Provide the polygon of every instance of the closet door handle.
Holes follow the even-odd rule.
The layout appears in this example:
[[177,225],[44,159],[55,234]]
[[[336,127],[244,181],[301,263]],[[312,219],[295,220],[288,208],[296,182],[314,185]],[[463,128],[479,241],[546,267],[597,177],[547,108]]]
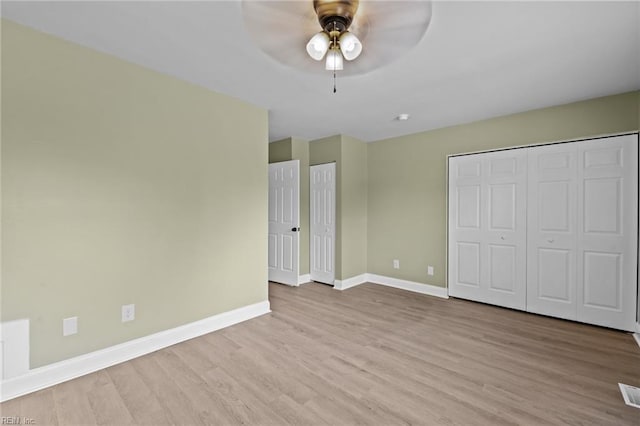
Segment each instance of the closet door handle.
[[549,243],[553,243],[555,241],[553,240],[555,239],[551,238],[547,240]]

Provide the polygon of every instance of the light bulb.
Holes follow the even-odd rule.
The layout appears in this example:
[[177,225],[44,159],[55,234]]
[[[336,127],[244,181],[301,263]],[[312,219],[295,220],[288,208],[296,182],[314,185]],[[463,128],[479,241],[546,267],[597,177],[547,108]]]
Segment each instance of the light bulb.
[[345,59],[352,60],[358,57],[362,51],[363,46],[359,39],[352,33],[346,31],[341,34],[339,39],[340,47]]
[[308,53],[310,57],[319,62],[322,59],[329,48],[330,42],[328,34],[322,31],[316,34],[311,38],[307,44],[306,48]]
[[326,59],[325,70],[343,70],[343,57],[339,49],[333,47],[328,53]]

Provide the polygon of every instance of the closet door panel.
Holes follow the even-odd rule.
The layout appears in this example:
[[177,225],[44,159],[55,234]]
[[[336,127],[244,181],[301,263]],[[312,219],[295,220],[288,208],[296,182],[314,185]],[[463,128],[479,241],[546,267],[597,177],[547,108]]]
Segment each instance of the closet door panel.
[[635,322],[637,281],[637,223],[638,219],[637,202],[637,163],[638,155],[636,134],[582,142],[578,144],[578,207],[579,211],[577,232],[579,248],[577,260],[578,279],[577,298],[577,319],[584,322],[633,331]]
[[465,156],[449,159],[449,242],[448,246],[449,254],[449,265],[448,272],[449,294],[456,297],[486,302],[481,284],[484,238],[482,205],[484,204],[484,192],[482,188],[482,159],[475,156]]
[[490,290],[504,292],[511,294],[515,294],[517,290],[516,276],[517,264],[517,248],[512,245],[503,245],[491,244],[488,247],[489,261],[489,274],[488,287]]
[[487,193],[486,214],[486,273],[485,280],[487,297],[493,304],[523,310],[526,306],[526,182],[527,170],[526,153],[520,149],[515,149],[483,154],[485,167],[484,184]]
[[577,149],[575,144],[558,144],[527,149],[529,169],[528,185],[527,284],[527,311],[569,319],[576,319],[576,251]]
[[556,179],[538,182],[537,190],[538,194],[537,204],[538,212],[538,228],[540,232],[555,233],[562,233],[567,234],[573,231],[570,225],[573,219],[572,216],[573,209],[569,202],[576,197],[572,192],[572,187],[573,179],[567,178],[565,179]]
[[480,289],[480,243],[474,242],[466,242],[462,241],[457,243],[457,249],[458,259],[457,270],[458,284],[472,287],[476,289]]
[[[572,265],[574,261],[574,257],[570,250],[562,249],[539,248],[536,257],[538,278],[536,292],[537,297],[544,300],[571,305],[574,299],[572,282],[574,279],[574,275]],[[573,312],[574,308],[568,311]]]
[[480,184],[472,184],[470,185],[461,185],[457,187],[456,194],[458,207],[456,224],[459,230],[464,230],[466,229],[479,231],[481,218],[480,213],[480,199],[481,197]]

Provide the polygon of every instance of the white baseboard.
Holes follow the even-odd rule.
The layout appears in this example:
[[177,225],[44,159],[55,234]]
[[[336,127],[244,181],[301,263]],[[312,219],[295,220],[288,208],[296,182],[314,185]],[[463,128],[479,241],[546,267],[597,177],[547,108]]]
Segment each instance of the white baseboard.
[[345,290],[358,285],[368,282],[401,289],[414,292],[438,297],[448,299],[448,293],[446,288],[415,282],[398,279],[369,273],[365,273],[345,280],[335,280],[334,284],[334,288],[338,290]]
[[298,285],[309,283],[311,280],[310,274],[304,274],[306,275],[302,275],[298,276]]
[[334,289],[341,290],[345,290],[352,287],[362,284],[368,281],[367,278],[368,274],[365,273],[360,275],[343,280],[334,280]]
[[249,305],[181,326],[156,333],[107,348],[41,367],[33,369],[23,375],[1,381],[0,401],[4,401],[46,388],[129,360],[214,331],[248,320],[270,312],[270,304],[268,300],[254,304]]
[[387,286],[401,289],[409,291],[447,299],[449,298],[447,288],[437,286],[404,280],[373,274],[367,274],[367,281],[373,283]]

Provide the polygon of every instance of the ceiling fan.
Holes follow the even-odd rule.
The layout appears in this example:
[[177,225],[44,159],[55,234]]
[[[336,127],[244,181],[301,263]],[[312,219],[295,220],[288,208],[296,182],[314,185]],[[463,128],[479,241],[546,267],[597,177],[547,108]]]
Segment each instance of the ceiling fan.
[[[339,70],[345,76],[366,73],[390,63],[408,51],[420,41],[428,28],[431,18],[431,0],[289,0],[243,0],[242,9],[245,25],[256,44],[267,54],[279,62],[300,70],[314,73]],[[324,66],[320,63],[324,58]]]

